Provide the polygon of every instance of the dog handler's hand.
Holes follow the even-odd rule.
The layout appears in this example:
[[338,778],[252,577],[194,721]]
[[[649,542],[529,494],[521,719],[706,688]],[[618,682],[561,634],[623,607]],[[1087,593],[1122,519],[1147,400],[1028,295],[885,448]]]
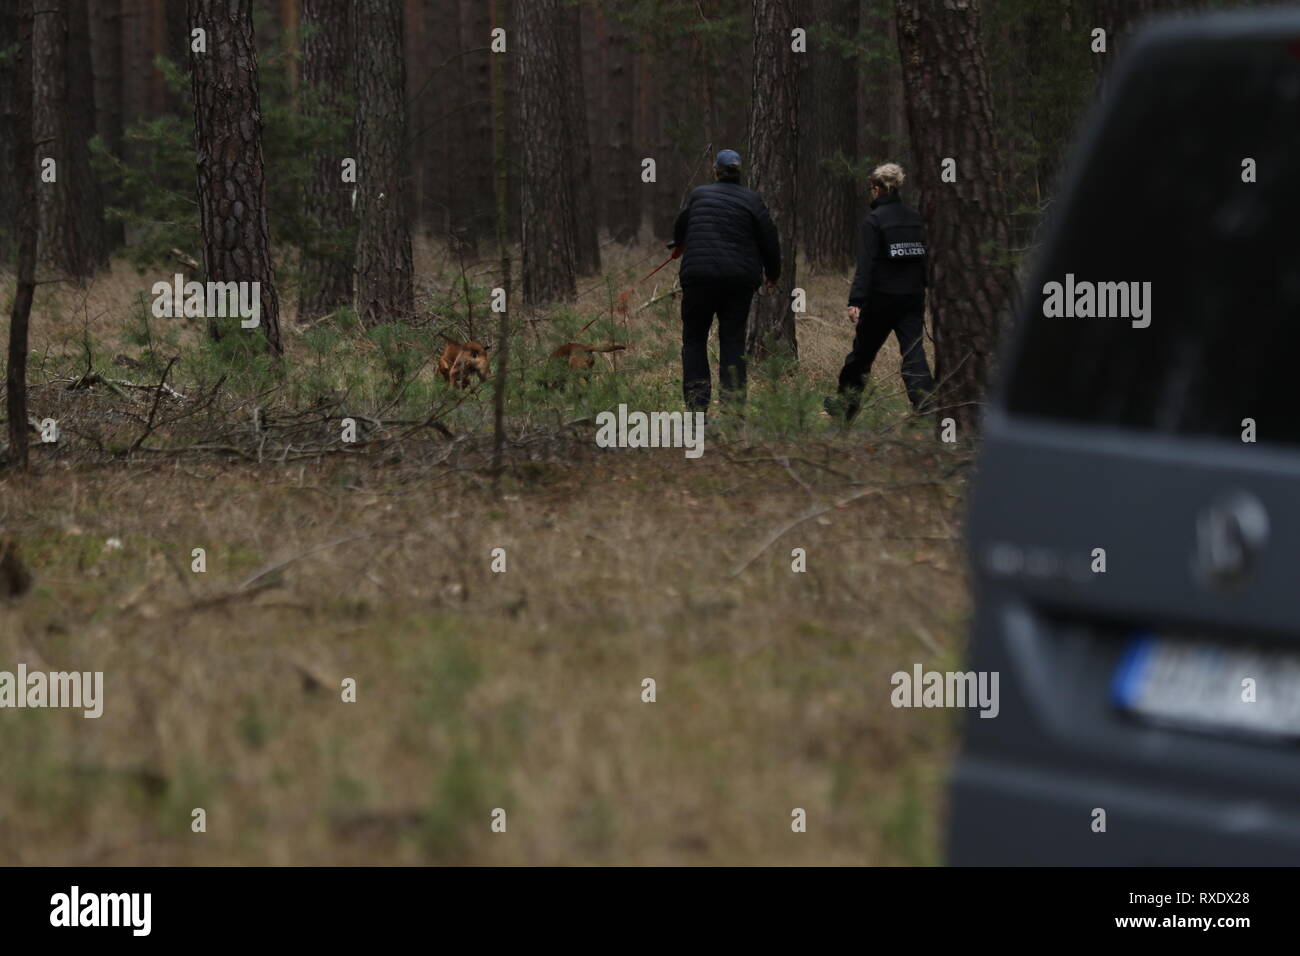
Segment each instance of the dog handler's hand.
[[860,315],[860,307],[854,306],[849,306],[847,309],[847,315],[850,321],[855,324],[858,322]]

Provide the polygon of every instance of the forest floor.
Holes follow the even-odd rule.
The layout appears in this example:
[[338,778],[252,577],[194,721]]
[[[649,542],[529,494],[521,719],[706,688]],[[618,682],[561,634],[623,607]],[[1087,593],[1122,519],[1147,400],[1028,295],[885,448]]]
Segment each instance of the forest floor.
[[[429,361],[445,328],[491,338],[495,322],[485,305],[492,264],[453,269],[445,254],[421,242],[417,262],[423,324],[363,333],[343,323],[299,333],[286,315],[287,361],[270,372],[206,342],[194,322],[147,317],[149,288],[173,270],[142,275],[122,262],[87,292],[42,285],[33,317],[32,417],[59,421],[59,441],[34,445],[31,474],[0,473],[0,535],[15,542],[34,583],[26,594],[0,603],[0,671],[103,671],[103,716],[54,709],[0,710],[0,864],[932,864],[941,862],[945,778],[955,745],[955,714],[890,706],[892,672],[960,667],[969,602],[959,533],[968,451],[937,443],[930,429],[908,427],[892,339],[876,366],[874,401],[847,434],[832,429],[819,408],[852,337],[843,316],[844,275],[808,278],[809,313],[800,319],[800,367],[755,369],[747,428],[724,437],[707,434],[704,456],[690,461],[680,449],[598,449],[592,411],[622,402],[647,411],[680,409],[676,299],[636,309],[671,286],[639,287],[628,318],[611,308],[620,290],[662,257],[656,247],[607,252],[606,276],[580,282],[579,306],[535,322],[512,348],[526,379],[509,399],[510,455],[499,498],[490,486],[491,385],[452,398]],[[589,385],[554,393],[530,384],[542,356],[599,313],[584,342],[625,341],[630,350],[600,360]],[[342,413],[373,419],[355,448],[335,442]],[[793,548],[805,550],[807,572],[792,572]],[[791,831],[794,809],[806,811],[806,832]],[[195,808],[205,810],[206,832],[192,831]],[[204,548],[205,572],[192,571],[194,548]],[[342,700],[344,680],[355,680],[355,703]],[[496,809],[505,810],[506,832],[492,832]],[[643,702],[644,679],[654,679],[655,702]],[[433,407],[441,431],[419,424]],[[499,547],[507,570],[491,570]]]

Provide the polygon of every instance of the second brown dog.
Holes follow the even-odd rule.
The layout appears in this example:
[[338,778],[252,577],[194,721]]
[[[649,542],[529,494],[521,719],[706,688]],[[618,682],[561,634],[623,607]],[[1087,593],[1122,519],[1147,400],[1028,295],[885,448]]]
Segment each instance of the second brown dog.
[[564,384],[565,380],[572,375],[588,372],[594,367],[595,361],[594,354],[625,350],[627,346],[621,345],[596,346],[573,342],[569,342],[562,345],[552,352],[548,361],[548,371],[544,384],[548,387],[558,387]]
[[472,377],[477,376],[480,382],[485,381],[489,376],[488,346],[474,341],[457,342],[449,339],[438,359],[438,373],[453,386],[464,388],[469,387]]

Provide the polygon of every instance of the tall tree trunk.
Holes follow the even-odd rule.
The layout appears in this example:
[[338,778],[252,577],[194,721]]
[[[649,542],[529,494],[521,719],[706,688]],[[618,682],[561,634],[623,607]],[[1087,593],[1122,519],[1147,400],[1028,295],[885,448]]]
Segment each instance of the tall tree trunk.
[[633,124],[636,108],[634,78],[634,54],[626,27],[615,17],[604,17],[608,39],[605,49],[605,90],[608,100],[605,146],[600,174],[606,183],[607,208],[605,217],[611,238],[620,243],[627,244],[635,241],[640,231],[642,187],[639,160],[633,136]]
[[[269,234],[262,146],[262,122],[251,0],[189,0],[190,24],[206,31],[206,52],[190,52],[190,66],[195,115],[195,139],[198,191],[206,280],[214,282],[260,282],[260,326],[272,355],[278,357],[283,351]],[[214,317],[209,317],[209,331],[218,338],[222,332]]]
[[366,328],[397,319],[408,320],[414,313],[413,267],[408,217],[407,178],[404,173],[406,118],[402,7],[400,0],[357,0],[353,8],[354,53],[356,64],[356,123],[358,174],[356,214],[358,230],[355,278],[358,315]]
[[[28,462],[27,381],[28,327],[34,292],[37,237],[35,228],[22,228],[18,230],[17,285],[10,318],[6,380],[6,402],[9,438],[8,462],[13,468],[26,469]],[[18,0],[15,25],[17,42],[14,64],[14,141],[12,174],[17,188],[15,203],[18,223],[34,223],[37,213],[37,178],[34,162],[33,124],[33,0]]]
[[[866,57],[861,74],[858,115],[858,143],[860,160],[873,167],[886,162],[894,162],[910,168],[910,135],[907,123],[907,108],[897,36],[894,0],[864,0],[860,11]],[[869,203],[869,188],[864,178],[858,185],[856,204],[861,217]]]
[[152,50],[150,43],[151,0],[121,0],[123,23],[123,129],[128,129],[135,123],[154,116],[151,100]]
[[[281,0],[279,22],[284,34],[285,42],[286,72],[292,109],[297,111],[299,107],[299,90],[301,79],[301,39],[299,26],[302,0]],[[347,16],[344,10],[342,16]]]
[[516,31],[521,128],[523,141],[522,218],[523,298],[531,309],[559,299],[573,299],[576,295],[576,261],[572,185],[563,138],[567,131],[567,70],[571,69],[561,40],[562,0],[527,0],[519,5]]
[[754,59],[750,131],[749,186],[760,192],[775,222],[780,238],[782,265],[779,289],[756,297],[747,333],[746,353],[755,359],[779,352],[797,356],[797,343],[790,291],[797,285],[795,272],[799,170],[797,160],[799,147],[798,68],[796,57],[804,56],[791,50],[791,30],[800,24],[797,0],[754,0]]
[[[494,410],[494,442],[492,476],[494,489],[499,491],[502,472],[505,435],[505,404],[510,346],[509,314],[511,290],[511,270],[507,191],[508,187],[507,136],[507,114],[505,96],[505,69],[501,54],[491,54],[490,73],[493,126],[493,148],[495,221],[502,287],[505,293],[506,308],[500,312],[499,320],[493,402]],[[503,0],[491,0],[491,24],[493,28],[504,26],[501,7]]]
[[598,238],[607,227],[606,214],[609,205],[608,192],[609,177],[607,169],[601,169],[600,159],[607,128],[611,121],[609,113],[609,92],[606,86],[606,50],[608,42],[607,28],[603,12],[593,4],[580,7],[581,24],[582,64],[580,93],[585,97],[586,133],[590,163],[597,172],[587,184],[594,207],[594,226]]
[[[835,45],[834,39],[854,37],[857,33],[859,0],[814,0],[809,18],[818,28],[811,38],[802,83],[805,92],[800,101],[807,104],[801,139],[800,170],[808,214],[801,221],[804,230],[799,238],[807,261],[814,270],[842,271],[854,260],[858,211],[858,188],[846,165],[858,156],[857,64]],[[880,122],[883,104],[872,104],[872,122]]]
[[507,156],[511,158],[508,167],[509,176],[508,209],[512,241],[522,247],[523,169],[518,159],[523,156],[525,147],[523,131],[521,126],[522,104],[522,89],[520,82],[519,43],[521,17],[518,0],[510,0],[502,3],[501,15],[503,19],[501,24],[509,37],[508,67],[504,70],[504,80],[506,107]]
[[54,182],[44,182],[45,166],[37,170],[42,179],[39,196],[40,220],[37,261],[65,275],[79,279],[90,277],[105,260],[102,193],[90,167],[88,144],[95,130],[94,96],[89,53],[89,17],[87,0],[42,0],[34,19],[34,133],[39,160],[53,159]]
[[461,118],[462,139],[456,147],[464,156],[464,178],[455,186],[464,196],[460,236],[467,254],[475,255],[479,238],[493,235],[494,207],[493,120],[491,97],[490,60],[495,55],[487,49],[490,38],[490,11],[481,0],[460,0],[460,57],[450,68],[460,70],[462,98],[456,105]]
[[[648,157],[654,159],[657,167],[667,167],[668,158],[658,150],[657,113],[654,91],[655,60],[642,43],[633,55],[634,67],[633,87],[636,99],[632,134],[638,165]],[[639,176],[636,184],[639,196],[640,216],[637,224],[638,234],[644,227],[653,230],[654,208],[659,185],[644,183]]]
[[592,179],[592,162],[587,122],[586,97],[584,89],[582,61],[581,12],[578,7],[563,7],[561,28],[567,63],[566,116],[566,131],[563,140],[567,154],[566,163],[571,182],[573,229],[577,271],[584,275],[593,275],[600,271],[600,259],[596,194]]
[[[351,303],[355,240],[351,195],[355,184],[343,181],[342,155],[328,149],[316,157],[314,172],[305,189],[304,208],[312,223],[313,237],[302,251],[302,275],[297,321],[310,322]],[[304,116],[321,123],[351,126],[351,117],[345,114],[348,99],[344,94],[351,64],[351,34],[346,6],[332,0],[304,0],[302,12],[306,28],[303,43],[302,79],[306,91],[299,99]]]
[[167,55],[167,31],[166,0],[148,0],[147,23],[149,79],[148,98],[150,115],[156,116],[168,110],[167,92],[163,74],[156,66],[156,57]]
[[14,247],[18,228],[17,209],[19,184],[11,174],[14,169],[17,114],[16,70],[18,49],[18,10],[15,4],[0,4],[0,172],[0,226],[0,265],[7,262]]
[[448,80],[450,70],[456,64],[447,62],[451,52],[451,37],[457,33],[448,27],[457,24],[458,6],[443,3],[430,4],[409,0],[408,21],[415,35],[408,47],[420,50],[416,66],[408,72],[408,116],[411,128],[408,132],[408,148],[419,184],[414,205],[413,225],[418,222],[427,237],[446,238],[449,234],[449,188],[452,177],[451,164],[456,157],[448,124],[454,93]]
[[[90,36],[94,81],[96,131],[108,153],[119,160],[123,159],[123,104],[124,96],[123,43],[124,29],[122,0],[90,0]],[[120,246],[125,240],[122,222],[106,222],[104,228],[105,237],[110,249]]]
[[657,38],[652,70],[643,75],[643,81],[648,80],[653,121],[652,137],[648,142],[653,143],[656,163],[656,182],[644,186],[650,203],[651,225],[655,238],[666,241],[672,238],[674,225],[690,181],[689,166],[703,158],[681,140],[680,118],[686,109],[682,101],[683,89],[689,90],[689,82],[682,74],[689,52],[684,37],[667,33]]
[[[167,0],[166,6],[163,45],[162,54],[181,71],[184,79],[188,81],[184,74],[188,70],[190,39],[187,5],[176,0]],[[182,114],[186,109],[184,98],[180,91],[167,87],[165,91],[164,99],[167,111]]]
[[[931,262],[929,304],[932,319],[940,417],[954,417],[963,436],[973,436],[978,429],[979,413],[1002,322],[1014,296],[1014,275],[1010,250],[1010,218],[1006,195],[1007,177],[1002,169],[981,42],[979,5],[974,2],[959,6],[943,0],[896,0],[899,42],[907,91],[916,175],[923,196],[922,207]],[[956,182],[942,182],[943,160],[956,160]]]

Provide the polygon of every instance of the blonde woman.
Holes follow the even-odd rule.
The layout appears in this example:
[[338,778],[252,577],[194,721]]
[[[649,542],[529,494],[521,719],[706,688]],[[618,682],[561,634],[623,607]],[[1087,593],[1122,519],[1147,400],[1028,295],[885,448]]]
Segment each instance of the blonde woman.
[[846,424],[859,412],[862,392],[875,357],[891,331],[896,335],[902,357],[902,376],[911,403],[918,412],[929,411],[934,385],[924,351],[924,304],[927,281],[927,257],[920,214],[900,201],[899,189],[907,178],[902,168],[891,162],[877,167],[870,175],[871,210],[860,227],[859,256],[846,314],[857,327],[853,345],[840,374],[837,395],[826,399],[826,412]]

